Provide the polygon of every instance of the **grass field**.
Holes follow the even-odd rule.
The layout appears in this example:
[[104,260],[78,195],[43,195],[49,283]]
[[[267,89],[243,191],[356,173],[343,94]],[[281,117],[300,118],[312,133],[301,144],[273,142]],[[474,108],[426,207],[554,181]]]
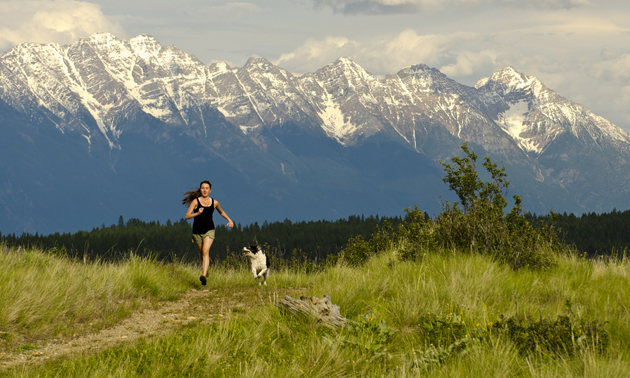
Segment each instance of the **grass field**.
[[[247,305],[212,323],[192,322],[167,334],[152,336],[94,353],[71,355],[41,364],[26,363],[0,372],[1,376],[108,377],[236,376],[323,377],[398,377],[425,376],[438,377],[507,376],[540,377],[630,377],[630,264],[626,261],[596,261],[561,255],[556,268],[536,271],[523,269],[515,271],[484,256],[447,251],[430,252],[420,261],[398,261],[394,247],[375,256],[362,267],[335,266],[318,273],[307,274],[296,270],[273,271],[267,287],[258,287],[248,271],[212,267],[207,288],[237,288],[270,299],[263,304]],[[165,264],[132,256],[117,264],[74,261],[47,251],[0,248],[0,303],[0,345],[5,353],[17,353],[44,345],[52,337],[71,338],[115,325],[133,312],[148,308],[161,301],[176,301],[185,292],[198,286],[198,267],[185,264]],[[346,328],[333,330],[303,318],[283,314],[274,304],[275,293],[284,288],[306,288],[305,294],[320,297],[328,293],[351,323]],[[522,349],[525,334],[544,334],[569,344],[559,349],[545,348],[545,339],[531,349]],[[520,340],[495,326],[509,318],[520,320]],[[591,338],[581,338],[582,327],[595,323],[598,334]],[[564,316],[570,327],[540,331]]]

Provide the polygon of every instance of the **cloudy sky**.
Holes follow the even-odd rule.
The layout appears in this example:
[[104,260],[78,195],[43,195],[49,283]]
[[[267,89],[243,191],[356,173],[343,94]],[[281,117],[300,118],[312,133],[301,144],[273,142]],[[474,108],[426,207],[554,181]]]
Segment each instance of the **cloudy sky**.
[[164,46],[173,44],[206,63],[224,61],[235,67],[241,67],[251,55],[263,57],[296,74],[311,72],[343,56],[351,58],[371,73],[380,76],[398,71],[406,66],[421,63],[437,68],[454,80],[469,86],[507,64],[526,74],[536,76],[547,86],[566,98],[579,103],[630,132],[630,1],[626,0],[276,0],[228,2],[217,0],[102,0],[75,1],[59,0],[0,0],[0,52],[5,51],[15,45],[24,42],[68,44],[97,32],[109,32],[123,40],[142,34],[152,35]]

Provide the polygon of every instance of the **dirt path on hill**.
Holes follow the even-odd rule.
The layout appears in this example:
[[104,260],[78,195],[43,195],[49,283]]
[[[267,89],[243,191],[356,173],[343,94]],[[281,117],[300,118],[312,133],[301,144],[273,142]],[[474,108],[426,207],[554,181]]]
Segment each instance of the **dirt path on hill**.
[[141,338],[156,335],[163,335],[191,322],[206,324],[219,320],[231,313],[242,313],[254,307],[275,302],[287,295],[298,296],[307,289],[280,288],[276,289],[257,287],[235,288],[193,289],[184,294],[179,300],[170,302],[161,302],[153,308],[146,308],[137,311],[117,325],[92,334],[87,334],[68,340],[54,339],[39,343],[35,342],[36,349],[10,353],[0,352],[0,370],[26,364],[37,364],[65,356],[75,356],[81,354],[95,353],[111,347],[133,342]]

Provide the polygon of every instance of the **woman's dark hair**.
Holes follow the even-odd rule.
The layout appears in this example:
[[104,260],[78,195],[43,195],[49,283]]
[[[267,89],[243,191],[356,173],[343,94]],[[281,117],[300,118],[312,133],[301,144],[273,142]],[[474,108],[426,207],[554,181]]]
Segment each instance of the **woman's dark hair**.
[[194,189],[185,193],[182,202],[183,205],[188,205],[197,198],[201,196],[201,194],[200,187],[204,184],[208,184],[211,190],[212,186],[212,184],[207,180],[205,180],[200,183],[199,188]]

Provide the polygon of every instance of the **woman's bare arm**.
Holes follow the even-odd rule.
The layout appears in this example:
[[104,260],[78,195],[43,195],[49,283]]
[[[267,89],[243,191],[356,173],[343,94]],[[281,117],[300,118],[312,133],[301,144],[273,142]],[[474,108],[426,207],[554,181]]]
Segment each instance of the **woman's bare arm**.
[[189,206],[186,214],[185,217],[186,220],[193,218],[197,216],[203,212],[203,207],[200,207],[198,212],[197,213],[193,213],[194,208],[195,209],[196,202],[195,200],[191,202]]
[[219,202],[215,199],[215,208],[219,213],[222,216],[228,221],[227,227],[232,228],[234,227],[234,223],[233,222],[229,217],[222,209],[220,206]]

